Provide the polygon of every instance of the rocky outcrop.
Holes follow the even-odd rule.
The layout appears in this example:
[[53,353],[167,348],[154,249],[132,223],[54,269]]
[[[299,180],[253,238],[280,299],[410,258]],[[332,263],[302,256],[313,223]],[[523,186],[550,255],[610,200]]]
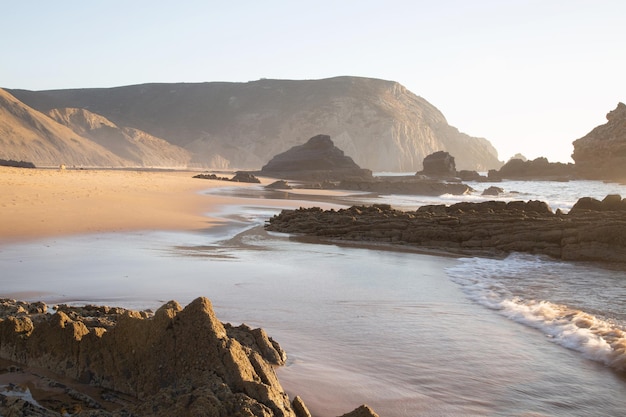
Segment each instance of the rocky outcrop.
[[110,88],[39,91],[9,90],[21,101],[44,113],[56,108],[83,108],[103,116],[118,126],[134,127],[192,152],[194,164],[213,169],[257,170],[276,155],[304,142],[321,131],[329,134],[337,145],[360,166],[377,171],[414,172],[421,170],[423,157],[438,150],[445,150],[457,156],[457,168],[484,171],[502,166],[495,149],[485,138],[471,137],[450,126],[441,112],[427,101],[396,82],[376,79],[346,76],[319,80],[277,80],[263,79],[246,83],[211,82],[207,83],[147,84]]
[[294,147],[273,157],[267,164],[262,167],[260,174],[265,176],[283,178],[303,180],[341,180],[347,178],[373,178],[370,170],[360,168],[350,157],[346,156],[342,150],[335,146],[329,135],[320,134],[309,139],[306,143]]
[[580,175],[586,178],[595,179],[615,180],[626,181],[626,105],[620,102],[615,109],[606,115],[607,123],[596,127],[585,136],[573,142],[574,150],[572,158],[575,162],[576,168]]
[[429,196],[438,196],[446,194],[459,195],[469,194],[474,188],[460,182],[448,182],[413,176],[394,176],[392,177],[380,178],[380,177],[368,180],[345,180],[340,182],[335,188],[345,190],[349,190],[382,194],[418,195]]
[[417,174],[433,177],[442,177],[446,178],[451,177],[456,177],[457,174],[455,162],[455,158],[447,152],[443,151],[439,151],[425,157],[423,161],[423,170]]
[[481,195],[486,196],[497,196],[505,192],[501,187],[491,186],[490,186],[483,191]]
[[545,203],[537,201],[515,201],[511,202],[493,201],[478,203],[458,203],[450,206],[440,205],[422,207],[416,211],[406,212],[393,209],[389,205],[355,206],[348,209],[325,211],[318,208],[286,210],[270,219],[266,226],[267,230],[313,236],[324,241],[376,244],[390,244],[400,248],[442,251],[448,253],[466,255],[501,256],[511,252],[525,252],[548,255],[559,259],[626,263],[626,203],[618,196],[610,196],[605,202],[589,203],[590,199],[583,199],[567,214],[553,212]]
[[31,162],[24,161],[6,160],[0,159],[0,166],[12,167],[23,168],[35,168],[35,165]]
[[505,179],[512,180],[567,180],[576,178],[576,173],[574,164],[568,163],[552,163],[542,156],[531,161],[514,158],[510,159],[507,163],[498,170],[490,170],[488,173],[489,180],[501,180]]
[[239,171],[231,178],[225,177],[220,177],[215,174],[198,174],[192,177],[195,178],[212,180],[227,181],[235,182],[254,183],[260,183],[259,179],[251,173],[247,172]]
[[[76,383],[75,387],[98,387],[98,396],[89,396],[74,389],[73,404],[41,401],[54,409],[44,415],[61,415],[71,406],[77,416],[235,416],[305,416],[308,411],[300,399],[297,414],[274,374],[273,366],[285,364],[285,351],[261,329],[252,329],[245,325],[237,326],[222,323],[215,317],[210,301],[205,298],[198,298],[184,308],[174,301],[167,303],[153,314],[116,308],[92,306],[81,307],[57,306],[53,315],[43,303],[28,303],[6,300],[0,301],[0,357],[20,365],[10,367],[13,373],[24,373],[20,366],[44,370]],[[40,415],[28,411],[31,405],[0,395],[0,414],[15,416]]]

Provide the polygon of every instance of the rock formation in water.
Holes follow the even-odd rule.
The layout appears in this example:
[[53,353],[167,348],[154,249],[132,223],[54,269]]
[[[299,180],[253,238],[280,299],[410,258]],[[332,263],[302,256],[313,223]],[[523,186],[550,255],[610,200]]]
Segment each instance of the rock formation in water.
[[512,180],[568,180],[577,178],[576,167],[572,163],[552,163],[542,156],[531,161],[515,158],[511,159],[498,170],[490,170],[487,177],[491,180],[501,180],[505,179]]
[[192,152],[194,163],[208,168],[257,170],[274,156],[302,143],[320,132],[328,133],[337,145],[360,166],[377,171],[415,172],[421,170],[423,158],[434,151],[445,150],[456,156],[458,168],[485,171],[501,166],[496,150],[486,139],[471,137],[450,126],[437,108],[396,82],[361,77],[338,77],[321,80],[261,80],[245,83],[210,82],[206,83],[150,84],[108,88],[40,91],[8,90],[18,99],[42,112],[63,108],[82,108],[103,116],[118,126],[134,127]]
[[443,251],[454,254],[471,255],[500,256],[512,252],[526,252],[546,255],[565,260],[616,262],[626,263],[626,202],[616,195],[607,197],[602,201],[585,198],[580,200],[568,214],[554,213],[545,203],[537,201],[515,201],[511,202],[493,201],[478,203],[461,202],[450,206],[440,205],[420,207],[417,211],[405,212],[393,209],[389,205],[355,206],[348,209],[324,211],[319,208],[285,210],[269,220],[266,229],[271,231],[300,234],[334,242],[351,242],[374,244],[390,244],[400,248]]
[[[184,309],[173,300],[152,314],[116,308],[91,306],[81,307],[57,306],[55,314],[50,314],[44,303],[24,303],[4,299],[0,304],[0,358],[14,362],[6,368],[17,382],[32,378],[28,384],[36,402],[51,409],[42,414],[34,413],[32,404],[0,393],[0,414],[9,416],[60,415],[72,410],[72,415],[96,417],[149,416],[286,416],[303,417],[309,412],[299,399],[296,413],[276,377],[273,366],[285,364],[286,354],[262,329],[252,329],[244,325],[236,327],[222,323],[215,317],[210,301],[205,298],[197,298]],[[45,375],[56,375],[56,381]]]
[[266,176],[291,179],[318,180],[339,180],[352,177],[361,178],[372,178],[372,172],[366,169],[362,169],[349,157],[345,155],[343,151],[335,146],[329,135],[320,134],[311,138],[305,143],[294,147],[273,157],[267,164],[262,167],[260,174]]
[[417,174],[425,175],[431,177],[444,177],[442,178],[456,177],[457,173],[455,159],[450,153],[443,151],[438,151],[425,157],[423,161],[423,170]]
[[596,127],[585,136],[573,142],[574,150],[572,157],[575,162],[576,168],[580,175],[586,178],[626,181],[626,105],[620,102],[615,109],[606,115],[607,123]]

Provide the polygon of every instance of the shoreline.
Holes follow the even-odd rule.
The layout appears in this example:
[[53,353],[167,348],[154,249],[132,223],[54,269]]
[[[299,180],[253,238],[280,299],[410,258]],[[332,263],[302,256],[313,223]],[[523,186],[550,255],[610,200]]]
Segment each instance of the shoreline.
[[[0,167],[0,218],[4,219],[0,225],[0,245],[60,236],[152,230],[171,231],[199,231],[227,225],[229,219],[220,216],[220,207],[248,204],[276,208],[296,208],[307,203],[329,208],[349,203],[341,198],[349,194],[330,191],[289,190],[284,199],[260,198],[257,190],[244,190],[256,184],[197,179],[192,177],[199,171],[187,170],[110,169],[68,169]],[[230,195],[211,193],[211,190],[225,187],[242,189]],[[276,179],[260,177],[261,185],[267,185]]]

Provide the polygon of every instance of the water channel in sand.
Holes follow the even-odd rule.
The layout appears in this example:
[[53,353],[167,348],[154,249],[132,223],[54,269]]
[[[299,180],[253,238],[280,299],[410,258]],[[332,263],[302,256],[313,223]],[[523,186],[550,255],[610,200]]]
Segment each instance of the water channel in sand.
[[459,259],[295,242],[282,235],[265,233],[260,226],[275,210],[245,205],[226,210],[238,216],[230,227],[199,233],[154,232],[90,235],[41,240],[0,246],[1,296],[58,303],[91,303],[153,309],[174,298],[184,305],[199,295],[210,297],[220,320],[262,327],[288,351],[288,364],[277,372],[289,395],[301,395],[315,416],[337,416],[366,402],[382,416],[501,415],[618,415],[626,409],[626,382],[623,375],[552,342],[541,331],[521,325],[471,300],[444,272],[459,265]]

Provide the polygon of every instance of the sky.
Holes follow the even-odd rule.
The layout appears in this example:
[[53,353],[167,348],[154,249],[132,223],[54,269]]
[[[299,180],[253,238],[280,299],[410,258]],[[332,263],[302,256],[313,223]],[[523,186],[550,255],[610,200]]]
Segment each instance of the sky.
[[98,1],[0,0],[0,51],[0,87],[33,90],[110,87],[156,82],[247,82],[262,78],[304,80],[348,75],[394,80],[440,109],[450,124],[468,135],[487,138],[497,150],[501,161],[519,152],[531,160],[544,155],[552,162],[571,162],[572,142],[606,121],[605,115],[626,98],[626,0],[550,0],[532,1],[510,0],[417,0],[249,1],[205,1],[117,0]]

